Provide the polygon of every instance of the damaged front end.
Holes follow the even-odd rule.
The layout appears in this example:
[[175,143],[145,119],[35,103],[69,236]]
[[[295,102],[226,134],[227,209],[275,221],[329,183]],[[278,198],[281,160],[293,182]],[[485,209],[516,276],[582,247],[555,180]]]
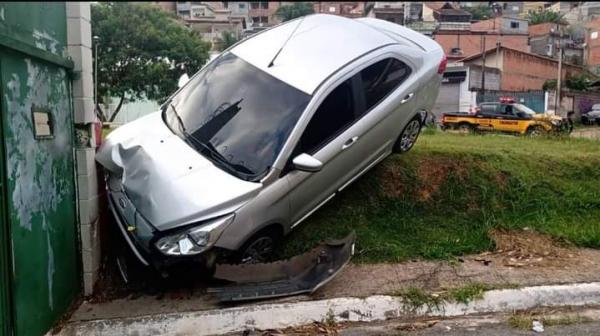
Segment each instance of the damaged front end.
[[207,292],[214,295],[221,302],[236,302],[281,297],[286,296],[312,293],[335,277],[350,260],[353,255],[356,237],[354,232],[343,239],[324,242],[305,254],[295,256],[288,260],[269,263],[233,265],[217,265],[215,278],[230,281],[230,284],[220,287],[209,288]]

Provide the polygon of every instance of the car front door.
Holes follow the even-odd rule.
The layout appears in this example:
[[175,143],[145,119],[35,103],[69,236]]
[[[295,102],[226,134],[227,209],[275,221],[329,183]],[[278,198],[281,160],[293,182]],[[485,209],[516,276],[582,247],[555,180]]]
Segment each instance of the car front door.
[[388,122],[405,122],[412,106],[409,102],[413,95],[404,91],[413,88],[409,85],[393,95],[405,99],[399,99],[401,106],[384,106],[381,102],[410,77],[411,69],[404,63],[396,59],[388,58],[375,63],[343,82],[328,95],[315,112],[299,141],[291,158],[302,153],[310,154],[323,163],[321,171],[310,173],[291,169],[287,176],[291,190],[290,194],[292,227],[298,224],[330,199],[358,176],[384,157],[389,151],[393,142],[402,129],[402,124],[392,125]]

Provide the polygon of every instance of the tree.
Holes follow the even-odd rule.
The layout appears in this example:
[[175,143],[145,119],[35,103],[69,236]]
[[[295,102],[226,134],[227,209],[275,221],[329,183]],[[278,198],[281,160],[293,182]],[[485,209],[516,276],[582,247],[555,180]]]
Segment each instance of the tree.
[[484,20],[488,19],[493,18],[493,12],[491,8],[487,6],[476,6],[468,7],[464,6],[460,8],[472,14],[472,20]]
[[239,39],[232,32],[228,31],[223,31],[221,34],[220,40],[222,41],[221,51],[226,49],[228,48],[239,41]]
[[530,25],[533,25],[543,23],[552,23],[567,24],[562,14],[556,12],[548,10],[543,10],[541,11],[529,11],[527,18]]
[[279,17],[283,22],[314,13],[313,4],[306,2],[295,2],[289,5],[283,5],[279,7],[275,13],[275,15]]
[[[91,6],[92,35],[99,36],[98,55],[93,55],[98,61],[98,99],[97,114],[102,121],[114,121],[125,99],[132,101],[145,98],[158,101],[165,99],[176,89],[179,77],[185,73],[192,74],[199,70],[208,58],[209,45],[201,39],[197,33],[186,27],[178,21],[175,15],[162,10],[158,6],[126,2],[99,2]],[[101,110],[100,105],[103,101],[103,97],[116,97],[120,100],[115,110],[111,112]]]

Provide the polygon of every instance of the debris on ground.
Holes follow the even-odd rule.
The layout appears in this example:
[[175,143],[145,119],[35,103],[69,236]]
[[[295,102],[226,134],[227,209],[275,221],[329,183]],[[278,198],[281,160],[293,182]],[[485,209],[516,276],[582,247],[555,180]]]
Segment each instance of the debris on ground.
[[283,329],[271,330],[267,330],[257,335],[264,336],[288,336],[321,335],[332,335],[330,336],[338,335],[338,331],[342,325],[337,324],[323,323],[319,322],[315,322],[315,323],[303,326],[297,327],[291,327]]
[[544,328],[543,324],[540,321],[534,320],[532,322],[532,330],[539,333],[544,332]]
[[440,321],[437,320],[433,320],[429,321],[421,321],[410,323],[403,323],[399,324],[396,328],[396,330],[405,331],[414,331],[418,330],[425,329],[432,327]]
[[482,253],[474,257],[474,260],[482,262],[487,266],[495,259],[504,266],[513,267],[558,267],[563,266],[578,257],[579,252],[575,249],[547,235],[539,233],[527,228],[523,230],[512,230],[494,229],[490,231],[490,236],[495,243],[496,247],[495,251]]

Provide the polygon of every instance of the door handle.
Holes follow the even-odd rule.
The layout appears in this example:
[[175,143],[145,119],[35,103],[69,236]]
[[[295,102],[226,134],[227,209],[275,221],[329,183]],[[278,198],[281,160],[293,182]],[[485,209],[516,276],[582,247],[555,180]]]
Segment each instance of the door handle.
[[355,136],[350,139],[349,139],[343,144],[342,149],[343,150],[344,150],[352,146],[358,140],[358,136]]
[[414,93],[410,93],[406,95],[404,99],[401,100],[400,104],[403,104],[409,101],[414,95]]

